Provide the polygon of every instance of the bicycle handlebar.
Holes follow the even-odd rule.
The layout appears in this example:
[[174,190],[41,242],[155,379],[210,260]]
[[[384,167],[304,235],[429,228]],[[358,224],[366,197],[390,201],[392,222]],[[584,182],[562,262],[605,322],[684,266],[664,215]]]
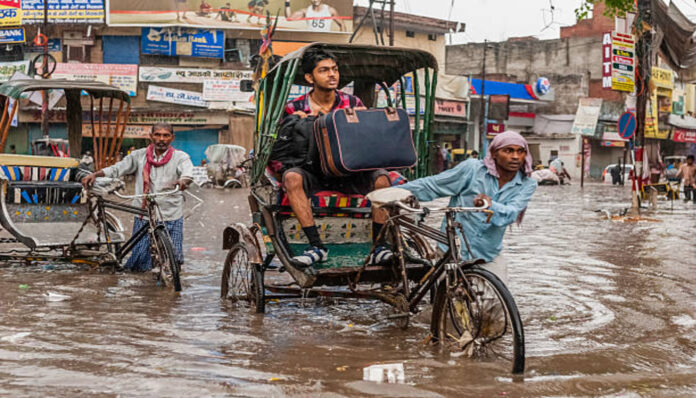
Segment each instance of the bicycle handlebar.
[[434,208],[429,208],[425,207],[421,208],[413,208],[407,205],[400,201],[396,201],[391,203],[402,209],[415,214],[422,214],[426,215],[437,212],[480,212],[484,213],[488,215],[486,222],[490,222],[490,220],[494,213],[493,211],[489,209],[491,204],[488,200],[484,200],[484,205],[479,207],[450,207],[446,206]]
[[152,193],[132,195],[123,195],[116,191],[112,192],[120,198],[125,199],[134,199],[146,197],[150,197],[165,196],[173,194],[180,191],[180,189],[179,185],[176,185],[174,189],[170,191],[161,192],[157,193]]

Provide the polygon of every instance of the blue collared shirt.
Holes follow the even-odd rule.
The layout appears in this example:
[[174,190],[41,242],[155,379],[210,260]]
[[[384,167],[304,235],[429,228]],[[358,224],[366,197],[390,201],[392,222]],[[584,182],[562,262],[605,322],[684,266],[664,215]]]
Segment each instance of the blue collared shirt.
[[[400,186],[410,191],[421,201],[431,201],[440,197],[450,197],[449,206],[454,207],[473,207],[473,198],[479,194],[484,194],[490,197],[492,201],[491,209],[494,213],[489,223],[485,223],[487,215],[483,213],[458,213],[456,218],[462,225],[471,248],[474,258],[481,258],[489,262],[494,260],[499,254],[502,249],[502,244],[505,228],[516,220],[520,212],[525,209],[537,186],[536,181],[526,177],[520,172],[509,182],[499,189],[499,179],[491,174],[481,160],[470,159],[446,171],[436,175],[419,179]],[[462,242],[461,254],[463,259],[471,259],[466,247]],[[443,231],[445,226],[443,219]]]

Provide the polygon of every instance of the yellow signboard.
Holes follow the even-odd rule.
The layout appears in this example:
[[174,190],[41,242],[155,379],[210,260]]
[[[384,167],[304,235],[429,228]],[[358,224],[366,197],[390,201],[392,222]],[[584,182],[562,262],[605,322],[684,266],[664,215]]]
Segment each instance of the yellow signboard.
[[645,119],[644,136],[647,138],[655,138],[658,134],[658,117],[657,96],[654,92],[650,98],[649,104],[646,108]]
[[22,12],[20,2],[20,0],[0,0],[0,26],[18,26],[22,25]]
[[674,78],[672,70],[656,67],[652,67],[651,72],[651,77],[653,82],[656,87],[661,88],[670,89],[670,90],[674,88]]

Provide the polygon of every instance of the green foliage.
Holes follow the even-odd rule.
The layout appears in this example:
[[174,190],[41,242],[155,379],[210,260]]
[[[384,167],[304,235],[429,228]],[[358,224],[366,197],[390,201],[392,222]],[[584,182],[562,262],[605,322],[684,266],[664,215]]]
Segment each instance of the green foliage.
[[604,15],[611,17],[618,16],[622,16],[626,13],[634,10],[634,0],[583,0],[583,2],[579,8],[575,9],[575,14],[578,21],[588,18],[590,12],[596,3],[604,2],[606,6]]

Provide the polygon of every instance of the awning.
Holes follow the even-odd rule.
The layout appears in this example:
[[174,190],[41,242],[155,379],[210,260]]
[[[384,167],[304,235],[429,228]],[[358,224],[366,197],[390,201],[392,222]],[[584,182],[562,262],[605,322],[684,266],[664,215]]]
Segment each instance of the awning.
[[683,129],[692,130],[696,130],[696,118],[690,116],[684,115],[679,115],[669,114],[668,118],[667,123],[675,127]]

